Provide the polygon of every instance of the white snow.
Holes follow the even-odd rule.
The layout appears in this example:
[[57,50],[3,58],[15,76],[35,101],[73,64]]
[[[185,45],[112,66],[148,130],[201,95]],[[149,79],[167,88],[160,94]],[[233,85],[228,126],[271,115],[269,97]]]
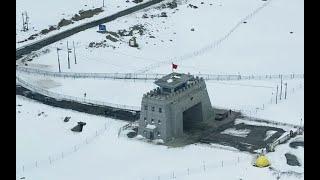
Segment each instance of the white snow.
[[[85,10],[102,7],[104,1],[100,0],[77,0],[59,1],[25,0],[16,0],[16,42],[23,40],[29,37],[30,35],[38,33],[43,29],[47,29],[51,25],[57,25],[62,18],[69,19],[75,14],[77,15],[80,10]],[[90,18],[84,19],[63,27],[58,30],[53,31],[45,35],[42,35],[33,40],[31,40],[21,43],[16,43],[16,47],[20,47],[24,45],[28,44],[52,35],[67,29],[69,29],[81,24],[104,17],[133,6],[137,4],[130,1],[128,3],[123,0],[105,1],[105,7],[103,7],[103,12]],[[22,13],[27,12],[29,19],[29,31],[23,32],[22,29]]]
[[155,125],[149,124],[145,127],[149,129],[155,129],[157,127]]
[[[208,180],[213,178],[230,180],[236,178],[253,179],[259,174],[260,179],[265,180],[275,178],[267,168],[262,169],[251,166],[252,155],[240,152],[221,149],[203,145],[191,145],[181,148],[168,148],[164,146],[151,144],[138,140],[133,139],[131,140],[126,137],[117,137],[118,129],[124,126],[125,122],[102,117],[88,115],[68,110],[64,110],[43,105],[17,96],[17,104],[23,104],[17,107],[17,111],[20,110],[21,114],[17,113],[17,180],[21,177],[26,177],[26,179],[44,179],[48,180],[61,179],[77,179],[81,180],[92,179],[119,179],[126,180],[143,179],[147,180],[156,179],[160,176],[160,179],[170,179],[173,173],[177,179],[197,179]],[[287,144],[276,147],[282,149],[268,156],[271,162],[276,168],[280,168],[284,170],[293,168],[286,165],[285,159],[278,157],[288,150]],[[88,123],[81,134],[73,134],[69,129],[80,117]],[[50,165],[49,157],[55,155],[56,157],[69,150],[72,152],[63,157],[57,158]],[[303,158],[303,151],[299,148],[296,150],[290,149],[290,152],[296,153],[299,158]],[[107,124],[107,129],[96,137],[95,136],[95,130],[104,129],[104,124]],[[44,110],[47,117],[37,118],[36,113]],[[62,117],[66,115],[72,116],[69,123],[64,123]],[[73,151],[73,145],[84,142],[74,153]],[[92,135],[95,137],[87,145],[85,142],[86,138]],[[303,167],[297,167],[293,169],[298,172],[303,172]],[[22,110],[26,106],[30,107],[30,110]],[[295,179],[291,177],[282,177],[282,179]],[[35,169],[35,161],[38,161],[38,167]],[[22,170],[22,165],[25,165],[24,173]],[[150,162],[154,162],[151,169]],[[226,173],[231,171],[234,173]]]
[[[105,40],[105,35],[96,32],[97,28],[92,28],[50,45],[38,51],[49,50],[46,54],[41,55],[28,62],[28,67],[38,68],[58,72],[56,48],[63,48],[60,52],[61,68],[63,72],[112,73],[136,73],[140,72],[157,73],[171,73],[172,63],[178,64],[177,72],[185,73],[234,74],[238,75],[304,73],[304,1],[299,0],[243,0],[239,1],[229,0],[203,0],[204,4],[195,0],[183,0],[178,8],[158,10],[152,7],[123,17],[106,24],[107,30],[116,32],[141,23],[147,30],[143,36],[135,34],[139,48],[128,47],[129,37],[124,37],[118,42],[107,41],[108,45],[116,47],[96,48],[87,48],[90,42],[100,42]],[[214,144],[210,145],[195,144],[178,148],[171,148],[142,140],[142,136],[130,139],[125,136],[118,136],[119,129],[124,126],[127,122],[47,106],[16,95],[16,178],[55,180],[75,179],[82,180],[94,179],[135,180],[175,179],[187,180],[236,179],[255,179],[268,180],[277,178],[268,168],[256,168],[251,165],[252,155],[235,149]],[[267,80],[213,81],[206,81],[207,88],[212,106],[240,110],[246,115],[285,123],[300,124],[304,122],[304,79],[285,80],[288,84],[287,97],[276,98],[276,87],[281,85],[279,79]],[[153,81],[133,80],[52,78],[17,72],[18,76],[34,85],[56,93],[82,98],[85,92],[89,99],[124,105],[140,106],[143,94],[156,87]],[[17,0],[16,19],[16,36],[18,41],[51,25],[57,24],[61,18],[70,18],[79,11],[101,6],[102,0],[61,1]],[[284,171],[304,172],[304,147],[293,149],[287,143],[277,146],[275,152],[267,154],[272,167]],[[105,1],[106,6],[101,14],[59,29],[64,30],[85,22],[105,16],[134,5],[134,2],[116,1]],[[73,63],[73,52],[71,56],[71,69],[67,69],[67,57],[66,42],[75,41],[78,64]],[[30,32],[21,32],[21,11],[27,11],[30,18]],[[294,167],[287,165],[285,155],[288,152],[295,154],[301,163],[302,167]],[[249,132],[245,130],[227,129],[224,133],[243,137]],[[80,121],[86,122],[83,133],[75,133],[70,130]],[[241,20],[269,1],[270,3],[243,24]],[[166,12],[169,17],[142,18],[142,14],[155,15]],[[193,53],[218,41],[220,44],[197,54]],[[242,23],[224,40],[219,42],[238,22]],[[300,177],[283,175],[281,179],[300,179]],[[248,124],[263,124],[237,119],[236,123],[244,122]],[[70,122],[62,122],[65,116],[71,116]],[[188,4],[197,5],[198,9],[190,8]],[[274,133],[270,131],[266,133],[266,139]],[[16,44],[18,47],[35,41]],[[304,140],[304,135],[296,138]],[[60,31],[55,31],[47,35],[55,34]],[[150,34],[156,38],[149,38]],[[279,126],[286,130],[290,129]]]
[[[105,35],[97,33],[95,28],[84,31],[46,47],[50,52],[34,59],[30,64],[37,64],[48,65],[48,70],[58,71],[57,62],[56,47],[64,49],[60,52],[62,71],[70,72],[138,72],[147,68],[148,72],[157,73],[171,73],[171,63],[174,57],[179,57],[196,51],[216,41],[222,37],[244,17],[250,14],[265,2],[248,0],[237,1],[227,0],[218,2],[204,1],[203,6],[200,2],[191,0],[179,6],[177,10],[165,9],[169,17],[142,18],[142,14],[158,14],[162,11],[149,8],[148,10],[129,15],[106,24],[108,30],[115,31],[127,29],[131,26],[138,24],[144,25],[148,29],[144,36],[136,35],[140,49],[129,47],[127,43],[130,37],[124,37],[123,41],[113,42],[108,41],[107,44],[115,46],[117,48],[88,48],[88,44],[93,41],[98,42],[105,40]],[[253,16],[246,24],[242,24],[225,40],[218,46],[196,56],[177,63],[179,66],[177,72],[225,74],[261,74],[302,73],[304,68],[303,55],[304,51],[303,42],[303,10],[304,2],[297,0],[292,1],[284,0],[272,0],[269,5]],[[75,41],[77,52],[77,66],[72,63],[71,69],[67,69],[67,60],[66,41]],[[198,9],[188,7],[189,3],[197,5]],[[155,37],[157,38],[149,38],[149,33]],[[195,27],[195,31],[190,31],[191,27]]]
[[221,132],[221,134],[226,134],[234,136],[242,137],[246,137],[250,132],[250,130],[248,129],[239,129],[233,128],[229,128]]
[[[277,78],[276,80],[254,80],[232,81],[206,81],[207,90],[209,94],[210,99],[213,106],[223,108],[240,110],[247,115],[275,121],[284,122],[294,124],[299,124],[301,116],[303,113],[303,79],[286,80],[288,87],[286,100],[283,93],[281,101],[278,97],[278,104],[275,104],[276,86],[280,84],[280,82]],[[55,78],[31,75],[23,73],[18,73],[18,76],[36,86],[39,86],[43,88],[48,88],[48,86],[43,86],[40,82],[50,82],[54,85],[50,85],[48,90],[57,93],[82,98],[83,98],[85,92],[87,94],[86,98],[92,100],[96,100],[109,103],[120,104],[139,107],[141,105],[141,101],[143,94],[157,87],[152,81],[136,80],[89,79]],[[130,92],[130,96],[126,95]]]
[[277,132],[277,131],[272,130],[268,130],[266,133],[266,137],[264,138],[264,142],[265,141],[270,138],[273,134]]

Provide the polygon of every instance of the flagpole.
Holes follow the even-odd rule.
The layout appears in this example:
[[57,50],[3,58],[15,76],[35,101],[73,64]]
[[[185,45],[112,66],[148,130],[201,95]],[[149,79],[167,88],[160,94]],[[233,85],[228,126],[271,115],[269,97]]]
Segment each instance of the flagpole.
[[171,65],[172,69],[172,72],[174,72],[173,69],[173,61]]
[[61,73],[60,63],[59,56],[59,51],[58,53],[59,49],[58,47],[57,49],[57,53],[58,61],[59,73]]
[[70,62],[69,53],[68,42],[67,40],[67,45],[68,59],[68,69],[70,69]]

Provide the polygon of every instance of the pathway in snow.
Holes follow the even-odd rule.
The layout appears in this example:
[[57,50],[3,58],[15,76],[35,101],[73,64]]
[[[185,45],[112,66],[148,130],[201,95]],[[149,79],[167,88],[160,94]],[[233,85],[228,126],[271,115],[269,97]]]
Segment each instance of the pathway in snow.
[[214,48],[215,48],[219,47],[221,43],[222,43],[237,29],[244,23],[246,23],[246,21],[250,19],[264,8],[268,6],[272,1],[273,0],[269,0],[263,3],[264,4],[257,8],[252,12],[243,18],[231,29],[223,36],[217,40],[210,44],[200,49],[190,53],[183,55],[183,56],[171,58],[170,60],[162,61],[148,66],[135,72],[138,73],[145,73],[151,70],[159,67],[165,65],[171,64],[172,62],[177,63],[179,63],[189,59],[191,59],[197,56],[201,55]]

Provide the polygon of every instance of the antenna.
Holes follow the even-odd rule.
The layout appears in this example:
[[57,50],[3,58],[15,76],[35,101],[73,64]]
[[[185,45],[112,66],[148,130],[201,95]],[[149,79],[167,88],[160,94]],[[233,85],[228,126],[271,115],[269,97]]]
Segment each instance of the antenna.
[[67,40],[67,45],[68,59],[68,69],[70,69],[70,62],[69,51],[70,53],[68,46],[68,42]]
[[75,49],[74,40],[73,43],[74,55],[75,64],[77,64],[76,58],[76,54]]

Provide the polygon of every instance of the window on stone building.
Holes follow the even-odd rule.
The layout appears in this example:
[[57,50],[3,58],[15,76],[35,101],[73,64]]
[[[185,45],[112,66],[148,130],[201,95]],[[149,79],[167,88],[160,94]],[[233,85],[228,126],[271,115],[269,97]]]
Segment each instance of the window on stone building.
[[159,113],[162,113],[162,108],[159,108]]
[[158,130],[157,135],[159,138],[160,136],[160,132]]
[[158,124],[160,125],[161,124],[161,120],[158,120]]
[[151,123],[154,124],[154,119],[151,119]]
[[156,110],[155,109],[155,107],[152,107],[152,111]]
[[144,107],[145,110],[148,110],[148,106],[146,104]]

